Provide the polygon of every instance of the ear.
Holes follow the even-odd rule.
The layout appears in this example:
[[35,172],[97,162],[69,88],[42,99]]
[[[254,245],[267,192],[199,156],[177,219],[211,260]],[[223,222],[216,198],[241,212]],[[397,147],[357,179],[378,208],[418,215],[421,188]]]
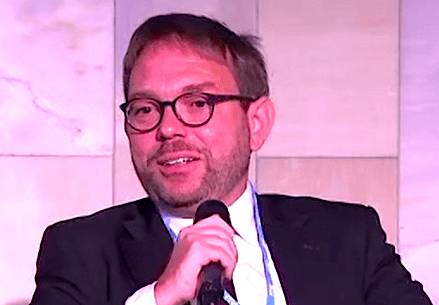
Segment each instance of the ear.
[[264,96],[255,101],[251,103],[247,111],[247,117],[249,129],[250,137],[250,147],[252,151],[256,151],[261,148],[265,141],[268,137],[270,133],[275,117],[275,112],[274,105],[270,98]]

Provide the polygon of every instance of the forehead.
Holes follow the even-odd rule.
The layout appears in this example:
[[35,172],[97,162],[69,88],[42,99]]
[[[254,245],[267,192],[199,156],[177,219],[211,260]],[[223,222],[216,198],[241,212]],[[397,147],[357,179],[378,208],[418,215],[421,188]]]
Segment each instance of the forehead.
[[142,51],[136,61],[131,74],[129,86],[129,96],[131,96],[139,91],[150,91],[154,92],[158,95],[174,96],[182,92],[184,88],[196,86],[197,84],[204,83],[211,84],[214,91],[225,91],[222,93],[237,93],[237,86],[232,71],[224,58],[216,52],[212,51],[203,51],[189,43],[179,42],[160,41],[155,43]]
[[195,54],[204,59],[214,61],[220,64],[228,65],[229,56],[227,51],[222,51],[219,47],[215,47],[210,45],[202,46],[198,45],[196,42],[192,42],[178,37],[171,36],[167,38],[163,38],[152,43],[143,49],[141,53],[150,52],[156,52],[162,49],[166,49],[171,50]]

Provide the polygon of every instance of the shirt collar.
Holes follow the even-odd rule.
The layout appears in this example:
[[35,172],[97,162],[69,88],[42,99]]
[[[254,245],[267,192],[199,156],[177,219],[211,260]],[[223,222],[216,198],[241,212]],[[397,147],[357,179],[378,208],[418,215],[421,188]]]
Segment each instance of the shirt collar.
[[231,219],[232,225],[237,233],[245,240],[250,243],[254,244],[258,244],[257,233],[255,229],[254,211],[253,204],[253,198],[252,187],[249,181],[245,190],[243,194],[229,207],[229,211]]
[[[228,207],[233,228],[243,239],[250,243],[254,244],[258,244],[257,233],[255,229],[255,224],[253,208],[253,197],[251,184],[248,182],[245,190],[237,200]],[[176,217],[160,211],[162,218],[169,228],[178,236],[180,230],[192,224],[193,220],[190,218],[184,218]]]

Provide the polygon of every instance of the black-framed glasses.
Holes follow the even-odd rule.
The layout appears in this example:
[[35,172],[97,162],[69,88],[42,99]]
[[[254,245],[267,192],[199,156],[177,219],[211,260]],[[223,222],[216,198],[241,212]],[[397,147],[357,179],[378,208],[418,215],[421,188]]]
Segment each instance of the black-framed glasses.
[[160,101],[156,99],[148,97],[141,97],[132,99],[120,105],[120,108],[124,113],[127,123],[134,129],[140,132],[147,132],[153,130],[159,125],[163,118],[164,113],[167,106],[171,107],[176,117],[184,124],[191,127],[198,127],[208,123],[212,116],[214,111],[215,104],[235,100],[249,103],[257,99],[248,97],[236,95],[220,95],[205,93],[185,93],[177,97],[172,101]]

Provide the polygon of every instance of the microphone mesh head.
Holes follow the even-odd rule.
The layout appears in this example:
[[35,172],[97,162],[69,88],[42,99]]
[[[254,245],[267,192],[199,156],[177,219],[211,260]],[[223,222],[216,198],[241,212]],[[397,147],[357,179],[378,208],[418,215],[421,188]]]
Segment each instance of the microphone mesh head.
[[209,217],[215,214],[219,215],[225,222],[231,226],[231,221],[229,212],[227,206],[222,202],[218,200],[208,200],[200,204],[200,205],[197,209],[194,218],[194,224],[201,220]]

